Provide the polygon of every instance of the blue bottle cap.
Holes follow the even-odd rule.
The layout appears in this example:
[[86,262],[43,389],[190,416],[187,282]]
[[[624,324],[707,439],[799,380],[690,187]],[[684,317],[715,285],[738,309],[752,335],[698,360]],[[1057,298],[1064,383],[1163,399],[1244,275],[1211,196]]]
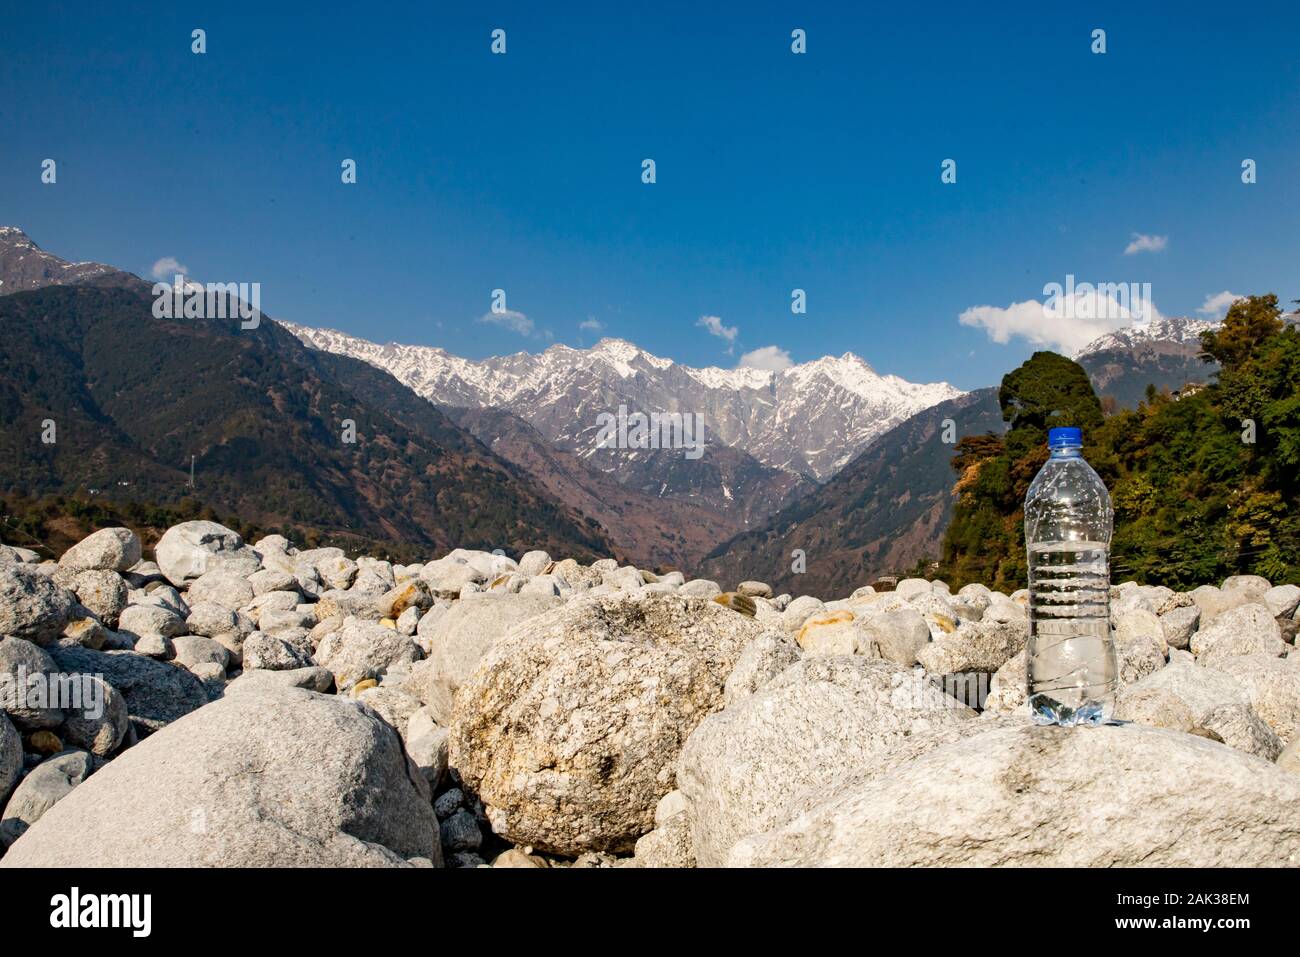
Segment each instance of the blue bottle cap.
[[1050,428],[1048,438],[1049,449],[1080,447],[1082,442],[1081,429],[1076,427]]

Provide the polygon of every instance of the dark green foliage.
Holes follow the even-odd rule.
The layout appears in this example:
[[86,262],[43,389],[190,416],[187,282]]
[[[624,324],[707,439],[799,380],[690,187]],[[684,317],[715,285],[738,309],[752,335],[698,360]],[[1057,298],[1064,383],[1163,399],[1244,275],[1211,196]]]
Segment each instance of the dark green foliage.
[[[0,298],[0,493],[158,504],[172,508],[189,496],[222,515],[268,528],[298,528],[300,535],[411,545],[428,555],[459,546],[519,551],[537,546],[580,558],[611,551],[606,540],[577,514],[555,501],[391,377],[356,360],[314,354],[272,321],[241,331],[237,320],[156,319],[147,285],[132,288],[54,287]],[[57,443],[41,443],[42,422],[50,418],[57,425]],[[345,420],[355,421],[356,443],[341,440]],[[191,454],[196,457],[196,488],[187,488]]]
[[1275,583],[1300,580],[1300,332],[1282,323],[1275,295],[1246,298],[1233,305],[1220,329],[1203,337],[1206,357],[1221,364],[1215,384],[1175,399],[1153,387],[1135,409],[1119,412],[1102,422],[1095,398],[1082,394],[1065,358],[1041,352],[1004,379],[1000,399],[1011,428],[1001,449],[994,440],[959,445],[954,463],[959,499],[944,542],[941,575],[955,587],[974,580],[1007,590],[1025,586],[1023,499],[1029,483],[1046,457],[1046,427],[1079,424],[1084,430],[1084,454],[1109,487],[1116,513],[1111,566],[1114,578],[1188,588],[1239,573],[1261,574]]
[[335,545],[350,552],[406,563],[424,560],[427,556],[420,547],[409,543],[371,540],[362,536],[337,534],[302,525],[265,526],[246,521],[236,515],[223,515],[193,497],[184,497],[172,506],[134,501],[125,502],[50,495],[35,499],[19,495],[0,496],[0,543],[35,550],[44,558],[55,558],[95,530],[108,527],[127,527],[138,533],[147,555],[166,529],[181,522],[199,519],[217,522],[237,532],[249,543],[269,534],[281,534],[303,549]]
[[1039,352],[1003,378],[998,400],[1008,429],[1004,437],[989,435],[968,437],[958,444],[952,464],[958,474],[956,506],[944,539],[940,575],[954,587],[976,581],[1006,591],[1023,587],[1027,572],[1023,531],[1023,503],[1028,486],[1047,457],[1047,434],[1051,428],[1071,426],[1082,428],[1086,444],[1103,423],[1101,407],[1085,371],[1077,363],[1054,353]]
[[1108,421],[1104,437],[1109,454],[1095,464],[1112,489],[1117,521],[1112,561],[1116,576],[1185,587],[1217,582],[1231,573],[1258,573],[1276,583],[1300,581],[1300,334],[1294,326],[1283,326],[1275,295],[1243,299],[1232,306],[1220,330],[1205,336],[1202,347],[1222,365],[1215,385],[1176,401],[1163,396]]

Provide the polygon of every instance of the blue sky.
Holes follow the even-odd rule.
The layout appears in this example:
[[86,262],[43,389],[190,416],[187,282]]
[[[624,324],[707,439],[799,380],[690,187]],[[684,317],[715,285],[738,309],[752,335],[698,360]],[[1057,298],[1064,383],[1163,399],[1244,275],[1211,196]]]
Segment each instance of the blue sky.
[[[853,350],[884,372],[971,388],[994,382],[1035,348],[1020,335],[994,343],[987,328],[958,322],[967,309],[1042,300],[1046,282],[1149,282],[1160,314],[1194,314],[1213,293],[1275,291],[1285,299],[1300,297],[1300,66],[1296,4],[1001,4],[854,5],[752,4],[553,5],[313,4],[22,4],[10,10],[0,40],[0,223],[23,226],[42,247],[71,259],[107,261],[147,276],[157,260],[173,256],[198,280],[260,282],[267,314],[372,338],[430,344],[475,357],[618,336],[687,363],[730,365],[766,346],[797,361]],[[525,321],[482,322],[496,287]],[[40,183],[40,162],[57,159],[58,183]],[[342,159],[358,161],[358,183],[340,183]],[[789,311],[794,287],[807,290],[807,315]],[[189,52],[194,27],[207,30],[208,53]],[[807,30],[807,54],[790,52],[792,29]],[[490,32],[506,29],[507,54],[492,55]],[[1241,183],[1242,159],[1256,160],[1258,183]],[[957,160],[957,183],[940,183],[941,162]],[[1090,52],[1092,29],[1106,29],[1106,54]],[[700,317],[713,315],[734,338],[712,335]],[[641,183],[642,159],[655,159],[657,183]],[[1159,249],[1124,254],[1137,235]]]

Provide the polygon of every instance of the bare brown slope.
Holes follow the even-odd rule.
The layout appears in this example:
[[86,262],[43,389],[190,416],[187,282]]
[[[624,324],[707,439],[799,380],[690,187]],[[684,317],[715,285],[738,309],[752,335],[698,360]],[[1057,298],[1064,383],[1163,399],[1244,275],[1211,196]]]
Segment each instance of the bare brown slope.
[[640,567],[692,569],[711,550],[743,529],[740,514],[721,512],[709,506],[667,497],[660,498],[621,484],[613,475],[593,469],[575,454],[553,447],[537,430],[510,412],[497,409],[443,409],[460,426],[478,437],[493,453],[528,473],[550,496],[600,523],[601,530],[627,559]]
[[[943,420],[953,419],[957,439],[967,435],[1004,431],[995,389],[983,389],[920,412],[881,437],[821,488],[781,511],[759,529],[745,533],[719,547],[700,565],[700,575],[718,580],[725,587],[747,578],[763,580],[782,592],[840,598],[879,575],[903,571],[922,558],[937,556],[953,503],[952,444],[943,442]],[[794,572],[792,554],[797,548],[805,554],[806,571]]]
[[[566,556],[607,555],[611,545],[586,518],[557,502],[429,406],[424,420],[403,414],[402,406],[372,404],[341,383],[338,369],[326,368],[274,322],[243,332],[235,321],[156,319],[145,283],[132,288],[98,288],[93,284],[55,286],[0,297],[0,492],[38,496],[53,493],[166,504],[197,497],[220,513],[263,525],[280,525],[403,543],[431,554],[462,546],[521,551],[538,546]],[[191,454],[196,457],[197,489],[186,489]],[[428,406],[388,377],[395,394]],[[57,442],[43,442],[47,421],[57,426]],[[346,422],[354,423],[356,442],[343,438]]]

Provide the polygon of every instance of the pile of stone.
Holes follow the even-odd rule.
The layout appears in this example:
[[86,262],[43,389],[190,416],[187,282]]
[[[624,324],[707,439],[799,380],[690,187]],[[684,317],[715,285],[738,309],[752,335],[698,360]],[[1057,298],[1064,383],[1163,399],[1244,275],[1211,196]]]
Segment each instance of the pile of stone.
[[1300,588],[1243,575],[1184,593],[1126,582],[1112,591],[1121,684],[1114,727],[1072,730],[1034,728],[1025,717],[1026,595],[905,578],[890,592],[867,586],[838,601],[778,595],[758,581],[725,592],[715,583],[617,565],[459,549],[426,564],[398,565],[329,548],[300,550],[278,535],[249,544],[214,522],[187,522],[166,531],[149,562],[128,529],[98,530],[53,563],[21,549],[0,546],[0,866],[588,866],[1297,864],[1300,856],[1300,658],[1294,651]]

